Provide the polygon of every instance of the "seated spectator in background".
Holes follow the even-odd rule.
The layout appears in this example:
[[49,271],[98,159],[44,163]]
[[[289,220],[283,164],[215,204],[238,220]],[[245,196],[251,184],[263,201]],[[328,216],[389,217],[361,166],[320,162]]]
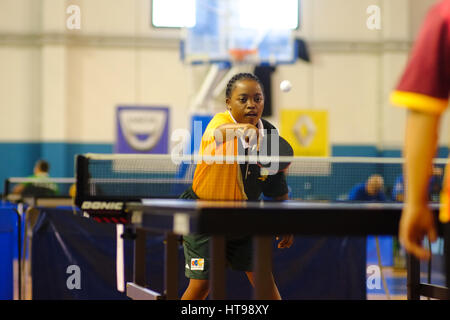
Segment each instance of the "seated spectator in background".
[[76,195],[76,184],[72,184],[69,190],[69,196],[73,199],[75,199]]
[[439,167],[433,167],[432,173],[432,177],[430,179],[429,192],[430,200],[433,201],[439,201],[440,199],[440,194],[442,189],[443,177],[443,168]]
[[[430,183],[428,188],[429,200],[432,201],[439,201],[439,197],[441,189],[442,183],[443,169],[439,167],[433,167],[432,171],[432,175],[430,179]],[[392,193],[392,200],[399,202],[404,202],[404,182],[403,175],[401,175],[395,180],[394,187]]]
[[401,175],[397,177],[392,191],[392,199],[395,201],[399,202],[403,202],[404,200],[404,182],[403,175]]
[[24,196],[28,195],[39,196],[53,196],[59,194],[58,186],[54,183],[49,180],[49,171],[50,167],[48,162],[44,160],[38,160],[34,166],[33,175],[28,177],[36,180],[36,181],[19,184],[14,187],[13,192],[15,194],[19,194]]
[[386,201],[386,196],[384,192],[384,180],[382,176],[377,174],[373,174],[368,178],[367,182],[358,184],[353,187],[349,194],[348,200],[355,201]]

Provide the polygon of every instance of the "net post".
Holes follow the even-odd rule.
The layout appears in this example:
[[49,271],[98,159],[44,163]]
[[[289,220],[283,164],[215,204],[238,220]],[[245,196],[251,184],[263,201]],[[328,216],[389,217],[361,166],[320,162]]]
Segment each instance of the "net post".
[[82,201],[86,198],[86,189],[89,178],[88,165],[88,158],[83,155],[76,155],[75,162],[75,171],[76,185],[75,204],[81,208]]

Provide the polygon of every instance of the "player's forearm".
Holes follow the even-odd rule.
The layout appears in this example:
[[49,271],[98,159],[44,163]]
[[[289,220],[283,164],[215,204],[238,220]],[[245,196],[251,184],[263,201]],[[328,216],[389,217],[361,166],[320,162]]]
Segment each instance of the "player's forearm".
[[424,205],[428,200],[427,190],[432,168],[432,162],[436,151],[438,138],[439,116],[431,114],[414,111],[409,111],[407,120],[404,151],[405,163],[404,171],[406,190],[406,197],[405,202],[409,205]]

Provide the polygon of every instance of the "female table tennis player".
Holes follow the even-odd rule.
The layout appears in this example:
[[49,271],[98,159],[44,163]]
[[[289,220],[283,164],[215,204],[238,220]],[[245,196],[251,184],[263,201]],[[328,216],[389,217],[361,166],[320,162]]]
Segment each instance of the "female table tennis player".
[[[220,154],[237,155],[238,142],[244,148],[249,148],[258,138],[276,128],[266,120],[261,119],[264,106],[264,98],[263,87],[259,79],[255,75],[248,73],[238,73],[228,83],[226,90],[226,111],[215,115],[208,125],[202,138],[200,149],[200,155],[215,155]],[[288,189],[284,171],[269,175],[264,174],[266,171],[256,164],[222,163],[214,163],[205,161],[197,165],[192,187],[183,193],[181,198],[188,199],[223,200],[258,200],[261,193],[276,200],[284,200],[288,198]],[[182,297],[183,300],[204,299],[209,295],[209,236],[202,234],[193,234],[183,237],[183,242],[186,266],[185,274],[190,279],[188,287]],[[251,284],[254,285],[252,267],[252,243],[250,235],[238,237],[226,237],[226,259],[232,269],[245,272]],[[278,248],[289,248],[293,242],[293,235],[283,237],[278,244]],[[272,287],[271,298],[276,299],[281,299],[280,295],[272,275],[271,276]]]

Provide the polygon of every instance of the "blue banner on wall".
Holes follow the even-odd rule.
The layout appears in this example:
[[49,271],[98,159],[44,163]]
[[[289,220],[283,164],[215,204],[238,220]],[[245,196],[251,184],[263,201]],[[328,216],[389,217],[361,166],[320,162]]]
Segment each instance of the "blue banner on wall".
[[201,139],[205,131],[207,126],[213,117],[213,115],[205,114],[207,115],[192,115],[191,118],[191,153],[194,154],[198,153],[199,149],[200,149]]
[[169,107],[119,106],[116,112],[116,121],[117,125],[116,132],[117,132],[114,153],[143,153],[164,154],[168,153],[169,117]]

